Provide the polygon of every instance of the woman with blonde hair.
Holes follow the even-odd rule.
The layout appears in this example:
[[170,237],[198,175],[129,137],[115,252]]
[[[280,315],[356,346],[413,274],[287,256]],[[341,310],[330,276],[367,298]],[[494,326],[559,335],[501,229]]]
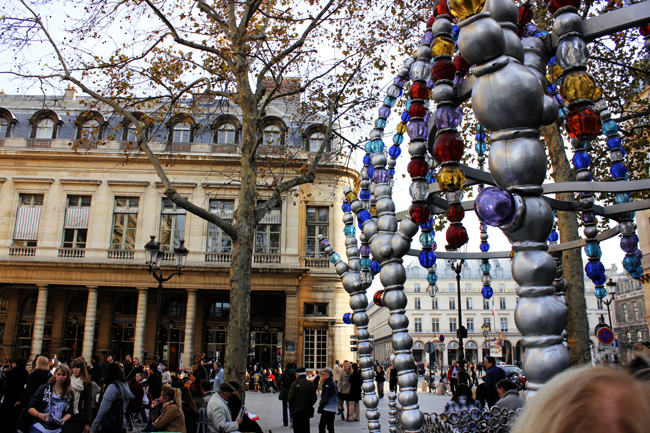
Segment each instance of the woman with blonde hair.
[[49,380],[47,384],[41,386],[30,400],[28,408],[28,414],[32,416],[34,422],[29,431],[31,432],[54,433],[58,433],[62,432],[63,426],[72,416],[72,406],[74,398],[71,387],[71,371],[63,364],[59,364],[55,369],[53,377]]
[[181,390],[168,387],[164,387],[161,396],[162,408],[160,411],[160,415],[154,424],[154,431],[165,431],[186,433],[185,419],[182,411]]
[[523,411],[510,433],[646,433],[650,424],[650,385],[646,382],[639,381],[626,372],[603,367],[585,367],[577,369],[571,369],[557,375],[549,382],[530,400],[523,407]]
[[[346,420],[345,415],[345,410],[346,404],[342,402],[348,402],[351,390],[351,386],[350,379],[352,375],[352,367],[349,362],[345,362],[341,374],[338,384],[338,394],[340,405],[340,411],[342,420]],[[348,407],[348,417],[349,415],[349,405]]]
[[93,420],[92,405],[93,399],[92,383],[86,367],[86,361],[81,357],[74,360],[71,364],[72,373],[71,380],[71,387],[74,395],[73,408],[73,415],[70,421],[66,424],[64,429],[66,433],[89,433]]

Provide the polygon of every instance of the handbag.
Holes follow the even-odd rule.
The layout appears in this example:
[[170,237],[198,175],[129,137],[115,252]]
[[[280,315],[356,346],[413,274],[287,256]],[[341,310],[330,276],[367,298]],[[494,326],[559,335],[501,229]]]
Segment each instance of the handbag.
[[114,384],[117,390],[118,394],[111,404],[111,406],[106,414],[102,418],[100,422],[100,428],[102,432],[113,433],[120,432],[123,426],[124,410],[122,392],[120,388],[117,384]]

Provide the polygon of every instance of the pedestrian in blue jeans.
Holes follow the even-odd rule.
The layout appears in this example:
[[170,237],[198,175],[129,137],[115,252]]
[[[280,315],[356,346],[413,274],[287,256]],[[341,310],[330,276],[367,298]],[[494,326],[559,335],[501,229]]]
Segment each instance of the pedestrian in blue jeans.
[[288,403],[288,397],[291,386],[296,379],[295,364],[289,362],[285,367],[285,369],[276,381],[277,385],[280,389],[279,398],[282,402],[283,423],[285,427],[289,425],[289,422],[292,418],[292,413]]
[[334,433],[334,422],[338,407],[337,386],[333,380],[333,372],[331,368],[327,367],[321,372],[322,380],[322,392],[317,412],[321,414],[319,425],[319,433],[325,433],[326,428],[329,433]]

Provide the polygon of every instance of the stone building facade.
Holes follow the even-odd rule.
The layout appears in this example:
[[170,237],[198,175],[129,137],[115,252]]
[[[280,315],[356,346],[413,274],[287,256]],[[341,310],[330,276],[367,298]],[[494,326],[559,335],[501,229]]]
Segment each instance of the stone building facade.
[[[231,241],[220,229],[177,207],[164,197],[159,180],[148,160],[133,145],[134,131],[125,120],[102,109],[89,109],[87,100],[69,89],[64,97],[0,96],[0,326],[2,330],[2,359],[41,354],[66,358],[97,355],[122,359],[128,354],[150,362],[153,356],[158,294],[157,285],[145,265],[144,246],[153,234],[166,252],[162,267],[165,276],[174,271],[173,248],[183,237],[190,252],[184,274],[163,284],[159,352],[172,368],[190,364],[198,353],[223,360],[230,305],[229,280]],[[358,174],[334,154],[339,142],[333,142],[313,184],[295,187],[284,196],[281,205],[265,217],[257,228],[252,276],[250,361],[271,365],[294,359],[309,368],[322,368],[347,353],[351,327],[342,323],[342,315],[349,311],[348,297],[328,260],[317,248],[317,234],[327,234],[336,249],[344,250],[341,203],[344,187],[358,183]],[[184,101],[187,111],[163,116],[149,131],[152,150],[158,155],[175,189],[191,202],[229,219],[237,205],[237,166],[241,118],[237,108],[218,100]],[[282,171],[286,179],[296,175],[308,165],[325,136],[321,118],[301,118],[290,100],[270,104],[264,123],[264,141],[260,149],[262,172]],[[269,191],[261,185],[259,200]]]

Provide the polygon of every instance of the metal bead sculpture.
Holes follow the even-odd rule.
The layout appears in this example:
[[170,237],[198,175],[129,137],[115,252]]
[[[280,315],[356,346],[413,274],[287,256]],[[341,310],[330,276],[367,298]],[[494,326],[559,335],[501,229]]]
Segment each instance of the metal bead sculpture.
[[[483,410],[475,408],[458,412],[444,413],[439,414],[435,413],[424,413],[425,420],[421,433],[443,433],[466,432],[495,433],[507,433],[512,427],[516,421],[521,410],[511,411],[495,406],[488,410]],[[398,425],[395,429],[396,433],[401,430]]]
[[398,428],[397,407],[396,398],[397,400],[397,394],[392,392],[388,394],[388,408],[389,408],[388,412],[389,418],[388,417],[389,429],[389,433],[397,433]]
[[561,336],[567,320],[567,307],[555,297],[553,283],[556,268],[554,259],[548,252],[546,241],[553,224],[553,213],[547,202],[540,197],[546,173],[546,154],[539,140],[540,126],[551,122],[558,116],[557,107],[551,98],[544,95],[545,81],[544,68],[546,64],[544,44],[539,38],[526,38],[523,46],[517,35],[518,8],[509,0],[488,0],[483,13],[474,16],[460,23],[459,48],[467,62],[475,66],[473,70],[476,77],[472,92],[472,104],[476,118],[491,134],[491,147],[489,157],[489,168],[493,178],[499,188],[487,188],[480,193],[475,202],[476,213],[486,224],[498,226],[513,243],[514,258],[512,267],[513,277],[519,285],[518,292],[520,299],[515,310],[515,321],[527,348],[523,363],[527,378],[529,392],[537,390],[556,374],[570,366],[570,356]]

